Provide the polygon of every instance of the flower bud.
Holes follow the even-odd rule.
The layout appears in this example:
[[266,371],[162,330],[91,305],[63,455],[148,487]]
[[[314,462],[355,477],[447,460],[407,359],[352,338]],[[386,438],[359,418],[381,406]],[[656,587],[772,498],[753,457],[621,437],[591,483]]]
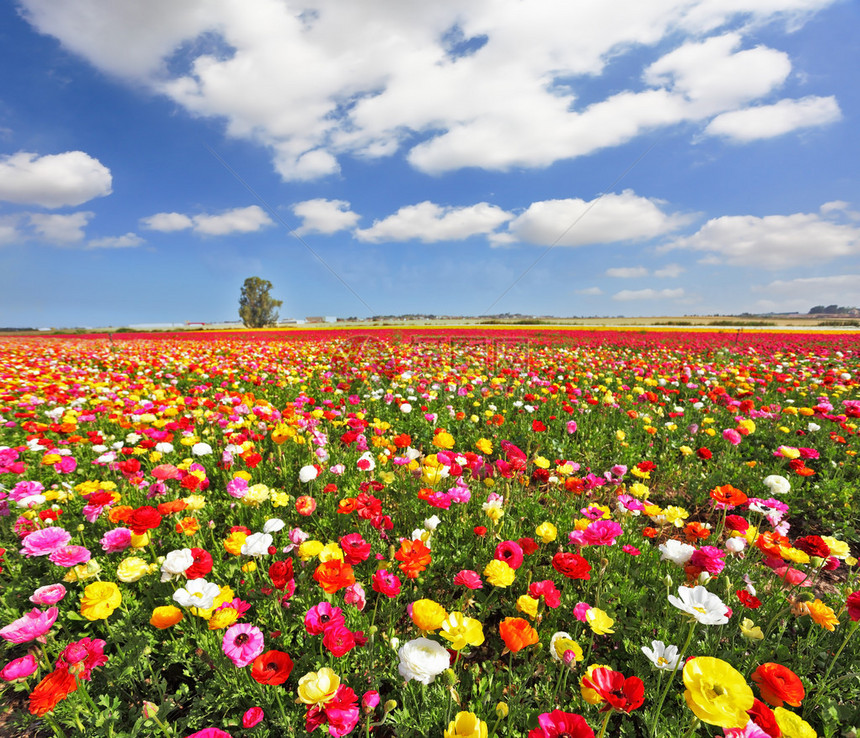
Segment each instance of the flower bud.
[[495,711],[498,719],[502,719],[508,716],[509,710],[507,703],[501,701],[496,704]]

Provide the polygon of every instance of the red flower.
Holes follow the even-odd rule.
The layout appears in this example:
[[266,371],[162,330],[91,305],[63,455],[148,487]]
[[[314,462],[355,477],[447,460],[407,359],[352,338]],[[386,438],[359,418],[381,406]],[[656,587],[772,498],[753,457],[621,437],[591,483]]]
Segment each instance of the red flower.
[[856,621],[860,620],[860,589],[848,595],[846,601],[846,605],[849,617],[852,621]]
[[344,553],[346,562],[353,566],[363,562],[368,558],[371,551],[371,544],[365,541],[360,533],[351,533],[342,537],[339,542],[340,546]]
[[530,555],[538,551],[539,547],[537,543],[532,538],[528,537],[518,538],[517,542],[522,549],[524,554]]
[[554,709],[551,713],[543,713],[538,717],[539,727],[529,731],[528,738],[558,738],[565,736],[572,738],[594,738],[594,732],[587,724],[582,716],[574,713],[569,713]]
[[700,460],[710,460],[712,457],[712,453],[708,448],[702,447],[697,450],[696,454]]
[[279,685],[284,683],[289,677],[293,667],[293,662],[289,655],[281,651],[271,650],[258,655],[252,664],[251,675],[254,680],[262,684]]
[[761,696],[763,700],[774,707],[782,707],[786,703],[795,707],[799,706],[805,695],[805,690],[801,680],[793,671],[782,665],[770,661],[759,666],[751,675],[751,679],[758,685]]
[[605,704],[599,711],[603,712],[611,709],[629,713],[641,706],[644,701],[644,683],[637,677],[633,676],[625,678],[623,674],[605,667],[600,667],[593,670],[590,676],[583,677],[582,682],[584,687],[592,689],[601,697]]
[[59,668],[45,676],[36,686],[30,695],[30,701],[29,710],[32,714],[40,716],[52,711],[56,706],[72,692],[76,690],[78,686],[76,679],[67,669]]
[[774,714],[770,707],[758,699],[755,699],[752,707],[746,712],[757,725],[772,738],[780,738],[781,734],[781,730],[778,725]]
[[324,630],[323,645],[336,657],[340,657],[346,654],[356,646],[356,641],[353,633],[342,624],[334,624]]
[[155,507],[149,506],[143,506],[132,511],[125,522],[135,535],[144,535],[148,530],[158,528],[162,521],[162,517]]
[[830,557],[830,548],[819,535],[809,535],[796,539],[794,547],[806,553],[811,556],[815,556],[824,559]]
[[753,595],[746,589],[741,589],[736,591],[736,593],[739,599],[744,606],[750,609],[756,609],[761,606],[762,602],[758,598]]
[[552,561],[552,565],[554,569],[569,579],[579,579],[590,580],[590,574],[591,566],[585,558],[578,554],[565,552],[561,552],[554,555]]
[[542,421],[538,420],[534,420],[532,423],[532,432],[544,432],[546,429],[546,425]]
[[473,530],[473,531],[477,536],[482,537],[487,534],[487,528],[484,526],[476,526]]
[[274,587],[280,591],[284,590],[288,582],[294,578],[293,569],[293,562],[291,558],[284,561],[276,561],[270,565],[268,572],[271,580]]
[[213,569],[213,560],[211,555],[203,549],[194,547],[190,549],[193,557],[193,563],[185,572],[186,578],[190,580],[204,577]]

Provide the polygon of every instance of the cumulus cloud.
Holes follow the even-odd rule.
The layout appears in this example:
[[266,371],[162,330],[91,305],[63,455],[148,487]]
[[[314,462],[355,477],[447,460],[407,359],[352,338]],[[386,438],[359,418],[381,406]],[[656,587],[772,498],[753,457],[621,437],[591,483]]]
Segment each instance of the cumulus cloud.
[[665,250],[678,249],[707,252],[701,263],[759,267],[774,270],[826,262],[840,257],[860,254],[860,227],[836,223],[824,219],[818,214],[795,213],[790,215],[752,216],[725,216],[709,220],[704,226],[691,236],[677,239],[661,248]]
[[620,267],[610,268],[606,270],[605,275],[609,277],[626,279],[631,278],[640,278],[649,275],[649,270],[645,267],[640,266],[636,267]]
[[654,270],[653,276],[659,278],[676,278],[686,271],[682,266],[672,263]]
[[330,200],[319,198],[296,203],[292,208],[293,213],[302,219],[302,225],[294,231],[299,235],[307,233],[319,233],[327,235],[354,227],[360,219],[359,215],[351,211],[349,202],[341,200]]
[[666,299],[675,300],[683,298],[686,294],[682,288],[657,290],[650,288],[636,290],[623,290],[613,295],[612,299],[617,301],[656,300],[662,300]]
[[801,278],[790,280],[777,280],[764,285],[753,286],[753,291],[763,296],[756,304],[757,309],[771,311],[788,311],[807,312],[811,307],[821,304],[834,304],[852,306],[860,305],[860,274],[842,274],[829,276]]
[[[629,189],[618,194],[611,193],[590,201],[579,199],[549,200],[532,203],[528,209],[509,223],[507,233],[501,234],[511,240],[541,245],[553,244],[576,247],[594,244],[646,240],[673,232],[689,222],[688,215],[668,214],[662,209],[663,202],[639,196]],[[501,239],[493,239],[497,244]]]
[[109,237],[105,237],[88,241],[87,246],[88,249],[100,249],[105,248],[110,249],[133,248],[145,243],[144,239],[131,231],[121,236]]
[[232,209],[219,214],[205,214],[189,215],[173,212],[158,213],[141,219],[141,226],[146,229],[164,232],[173,232],[190,229],[201,235],[224,235],[255,232],[274,223],[260,206],[253,206]]
[[513,216],[509,213],[496,206],[485,203],[461,207],[446,207],[427,201],[417,204],[404,207],[385,219],[375,221],[370,228],[354,230],[354,235],[358,240],[368,242],[401,241],[416,239],[426,243],[465,239],[475,235],[488,234]]
[[39,240],[59,245],[68,245],[82,241],[85,236],[84,230],[94,216],[94,212],[78,212],[70,214],[50,214],[28,213],[29,224]]
[[835,97],[822,97],[810,96],[798,100],[784,99],[772,105],[753,107],[721,114],[714,118],[705,129],[706,134],[723,136],[738,142],[744,143],[758,139],[771,138],[799,129],[824,125],[841,119],[841,111]]
[[[610,0],[585,4],[559,0],[507,0],[467,4],[450,0],[427,3],[345,3],[340,0],[316,0],[303,6],[287,0],[151,0],[144,4],[99,0],[19,0],[29,23],[106,72],[166,96],[192,114],[225,121],[227,135],[251,139],[269,148],[274,168],[285,179],[306,180],[337,173],[343,156],[374,158],[406,150],[409,163],[432,174],[472,166],[494,169],[543,166],[627,142],[644,131],[691,121],[706,123],[711,117],[737,110],[774,92],[788,76],[792,62],[784,51],[753,45],[751,27],[791,16],[796,23],[834,0]],[[602,75],[609,60],[647,50],[670,49],[627,88],[584,106],[577,97],[578,86]]]
[[94,198],[109,195],[111,191],[112,181],[110,170],[96,159],[81,151],[70,151],[65,153],[40,156],[36,153],[22,152],[0,157],[0,200],[25,205],[37,205],[48,208],[57,208],[65,206],[77,206]]

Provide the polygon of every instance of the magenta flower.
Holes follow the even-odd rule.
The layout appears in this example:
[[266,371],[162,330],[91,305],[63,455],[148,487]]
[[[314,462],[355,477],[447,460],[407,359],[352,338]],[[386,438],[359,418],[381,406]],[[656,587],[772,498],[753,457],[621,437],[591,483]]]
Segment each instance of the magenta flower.
[[466,587],[473,590],[483,588],[483,583],[477,572],[470,570],[461,570],[454,578],[454,584]]
[[343,625],[345,621],[345,617],[341,608],[333,607],[329,602],[321,602],[308,610],[305,616],[304,621],[306,631],[311,635],[319,635],[325,632],[329,628],[336,625]]
[[231,734],[217,728],[212,727],[206,728],[189,735],[185,738],[232,738]]
[[127,549],[131,544],[132,533],[130,529],[124,527],[120,527],[106,532],[102,537],[100,542],[103,550],[108,553],[120,553]]
[[53,605],[62,600],[67,592],[63,584],[58,583],[56,584],[46,585],[38,588],[29,599],[35,604],[40,605]]
[[224,652],[237,668],[243,668],[248,665],[259,655],[264,651],[264,638],[260,629],[255,626],[244,623],[238,623],[230,627],[223,636],[222,647]]
[[724,569],[725,565],[724,557],[727,553],[723,550],[713,546],[704,546],[694,552],[689,560],[689,564],[705,571],[712,575],[716,576]]
[[107,663],[108,658],[104,653],[105,641],[100,639],[93,639],[87,637],[66,646],[59,656],[55,667],[65,669],[81,680],[91,681],[92,670]]
[[0,672],[0,678],[7,682],[13,682],[25,679],[31,675],[37,670],[38,666],[36,659],[31,653],[23,657],[18,658],[8,663]]
[[587,618],[586,615],[589,610],[592,609],[592,606],[584,602],[579,602],[573,609],[573,613],[577,620],[581,622],[586,622]]
[[27,557],[45,556],[66,545],[71,541],[71,534],[62,528],[53,526],[34,531],[25,538],[22,544],[21,554]]
[[723,438],[727,440],[731,444],[735,446],[739,445],[742,440],[742,436],[737,430],[733,429],[727,429],[722,432]]
[[506,562],[512,569],[517,569],[522,565],[524,558],[523,548],[516,542],[508,540],[499,543],[495,550],[494,558],[498,560]]
[[259,707],[252,707],[245,712],[242,719],[242,724],[243,728],[248,729],[255,727],[258,724],[264,719],[264,711]]
[[0,637],[11,643],[24,643],[34,640],[45,643],[44,636],[52,627],[58,616],[58,608],[52,607],[43,612],[36,608],[11,623],[0,630]]
[[617,538],[624,533],[621,525],[614,521],[608,520],[597,520],[590,523],[585,530],[583,538],[586,544],[595,546],[604,545],[608,546],[614,545]]
[[69,545],[60,548],[52,552],[49,556],[49,560],[53,563],[57,565],[69,568],[85,563],[91,559],[91,553],[87,548],[77,545]]

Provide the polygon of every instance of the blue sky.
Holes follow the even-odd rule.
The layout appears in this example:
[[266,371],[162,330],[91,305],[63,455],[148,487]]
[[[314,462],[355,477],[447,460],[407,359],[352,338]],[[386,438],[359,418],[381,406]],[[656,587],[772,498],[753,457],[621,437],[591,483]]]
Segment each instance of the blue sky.
[[19,0],[0,9],[0,325],[65,327],[235,320],[241,284],[252,274],[272,281],[284,317],[428,313],[438,314],[669,315],[807,310],[817,304],[860,305],[860,188],[858,184],[860,5],[848,0],[512,0],[410,2],[399,0],[182,0]]

